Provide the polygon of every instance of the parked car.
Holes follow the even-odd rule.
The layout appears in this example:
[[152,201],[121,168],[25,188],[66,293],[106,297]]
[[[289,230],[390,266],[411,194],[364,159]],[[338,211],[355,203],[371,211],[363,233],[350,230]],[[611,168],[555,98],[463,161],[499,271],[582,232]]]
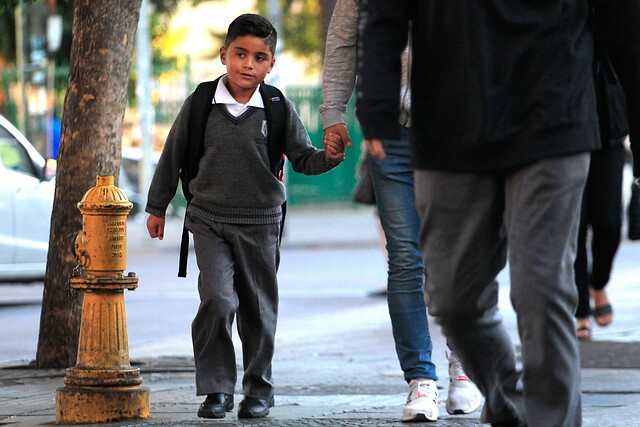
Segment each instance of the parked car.
[[55,188],[55,179],[47,177],[45,173],[46,161],[29,142],[7,119],[0,117],[0,281],[28,281],[43,280],[45,271],[48,247],[50,220]]
[[[51,215],[55,191],[55,166],[52,168],[25,137],[5,118],[0,115],[0,282],[18,282],[39,281],[44,279],[47,257]],[[132,215],[140,211],[140,198],[131,179],[127,175],[124,167],[120,169],[119,186],[134,205],[130,213]]]

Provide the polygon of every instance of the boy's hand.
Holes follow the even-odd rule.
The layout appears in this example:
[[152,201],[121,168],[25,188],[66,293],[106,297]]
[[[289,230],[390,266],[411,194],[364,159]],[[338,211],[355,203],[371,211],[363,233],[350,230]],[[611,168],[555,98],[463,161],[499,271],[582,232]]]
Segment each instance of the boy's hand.
[[342,142],[345,147],[352,147],[352,142],[350,138],[349,133],[344,123],[339,123],[332,126],[327,127],[324,131],[324,135],[331,133],[337,133],[341,138]]
[[157,238],[160,240],[163,240],[165,222],[165,218],[158,217],[150,214],[147,223],[147,227],[151,238]]
[[325,150],[325,160],[329,163],[335,166],[341,163],[345,158],[345,147],[343,143],[342,139],[340,135],[336,133],[325,133],[323,141],[323,146]]

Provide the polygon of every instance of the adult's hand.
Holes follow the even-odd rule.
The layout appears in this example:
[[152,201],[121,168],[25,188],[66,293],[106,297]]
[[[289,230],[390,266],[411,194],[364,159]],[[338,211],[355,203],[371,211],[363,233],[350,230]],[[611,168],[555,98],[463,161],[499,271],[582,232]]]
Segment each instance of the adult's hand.
[[370,140],[365,140],[365,145],[370,154],[375,158],[379,160],[383,160],[386,156],[383,146],[382,140],[378,139],[372,139]]
[[343,143],[339,134],[330,132],[324,134],[323,142],[323,146],[325,151],[325,160],[332,165],[336,166],[345,160],[345,147]]
[[339,123],[335,125],[330,126],[324,129],[324,134],[335,133],[340,135],[342,142],[345,147],[352,147],[352,142],[350,138],[349,133],[344,123]]

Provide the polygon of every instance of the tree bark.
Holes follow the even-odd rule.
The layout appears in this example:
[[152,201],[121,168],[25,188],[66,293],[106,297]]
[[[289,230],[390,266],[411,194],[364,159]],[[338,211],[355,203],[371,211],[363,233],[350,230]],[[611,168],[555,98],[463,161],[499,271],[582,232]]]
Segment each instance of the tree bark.
[[321,33],[320,35],[322,42],[321,44],[322,56],[324,58],[327,33],[328,28],[335,6],[337,0],[320,0],[321,20]]
[[87,190],[95,186],[97,175],[112,175],[118,178],[121,156],[121,142],[128,81],[141,0],[76,0],[74,4],[73,35],[67,94],[65,98],[55,197],[51,222],[51,229],[36,359],[37,368],[61,368],[75,366],[76,360],[82,301],[82,291],[74,301],[67,298],[66,283],[77,262],[73,252],[74,237],[82,228],[82,217],[76,206]]

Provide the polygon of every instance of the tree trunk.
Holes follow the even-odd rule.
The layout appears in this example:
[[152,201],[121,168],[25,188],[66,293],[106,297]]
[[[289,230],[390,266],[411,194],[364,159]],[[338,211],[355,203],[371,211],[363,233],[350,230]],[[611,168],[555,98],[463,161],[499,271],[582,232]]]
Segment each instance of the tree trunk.
[[141,0],[101,0],[81,1],[75,0],[74,5],[73,36],[67,93],[65,98],[55,197],[51,222],[51,228],[36,360],[37,368],[59,368],[75,366],[81,315],[82,293],[74,300],[68,299],[65,287],[70,274],[77,263],[73,251],[75,236],[82,228],[82,217],[76,206],[86,191],[95,185],[97,175],[114,175],[117,181],[121,156],[121,141],[128,80]]
[[323,59],[324,57],[326,40],[328,27],[332,16],[335,5],[337,0],[320,0],[321,18],[321,32],[320,36],[322,41],[321,43],[322,55]]

